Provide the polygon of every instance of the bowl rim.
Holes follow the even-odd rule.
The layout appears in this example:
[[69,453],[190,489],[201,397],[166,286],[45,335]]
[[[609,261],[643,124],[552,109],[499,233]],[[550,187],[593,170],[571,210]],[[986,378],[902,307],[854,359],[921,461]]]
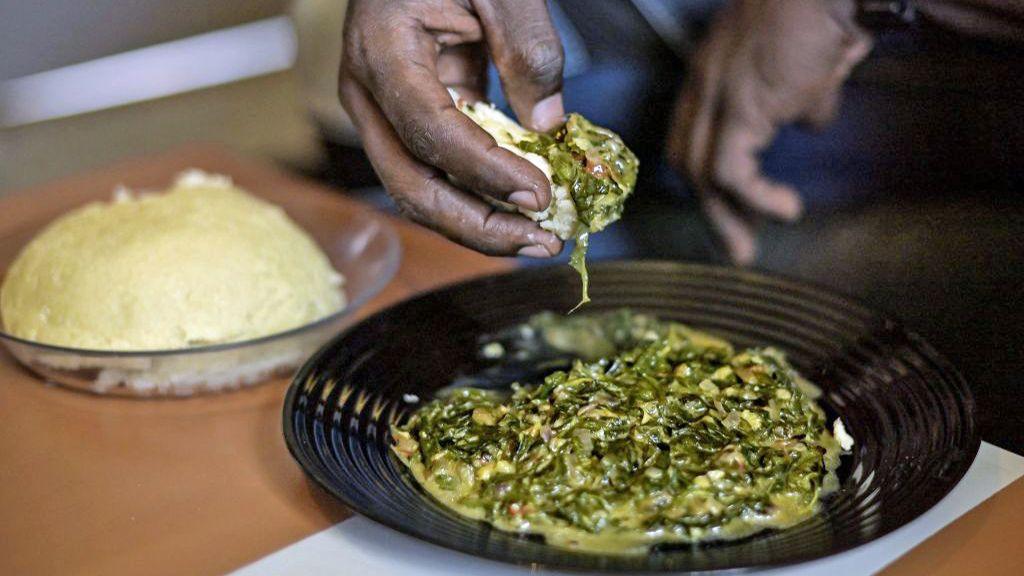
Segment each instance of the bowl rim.
[[398,233],[392,224],[380,214],[369,208],[361,208],[356,211],[356,218],[373,221],[384,238],[386,254],[386,266],[366,291],[335,312],[311,322],[287,330],[249,339],[186,348],[141,350],[115,350],[76,348],[39,342],[12,335],[4,330],[2,316],[0,316],[0,341],[7,345],[14,344],[54,353],[102,358],[152,358],[223,352],[261,345],[303,334],[338,321],[359,309],[371,299],[379,294],[394,278],[401,264],[403,251]]

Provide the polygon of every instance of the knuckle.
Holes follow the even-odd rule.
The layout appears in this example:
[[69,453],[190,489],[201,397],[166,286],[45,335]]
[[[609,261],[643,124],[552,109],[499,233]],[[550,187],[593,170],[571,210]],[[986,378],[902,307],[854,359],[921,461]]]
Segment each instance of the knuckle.
[[560,83],[564,64],[564,56],[561,44],[556,38],[542,38],[530,43],[522,49],[516,52],[514,57],[516,67],[529,81],[544,85],[555,85]]
[[342,37],[342,69],[352,72],[356,71],[362,62],[366,51],[366,40],[362,31],[362,28],[356,25],[347,25],[344,29]]
[[397,45],[393,40],[399,35],[394,30],[378,21],[353,23],[345,26],[342,37],[341,69],[364,83],[372,83],[387,73],[389,56],[398,50]]
[[396,191],[389,189],[389,193],[399,212],[402,216],[421,225],[425,225],[427,221],[423,212],[419,206],[407,196]]
[[358,28],[354,25],[348,25],[344,27],[342,34],[342,53],[344,57],[349,57],[360,52],[360,46],[362,42],[362,37]]
[[356,80],[361,84],[369,86],[377,76],[375,73],[375,69],[380,67],[380,58],[373,56],[374,52],[366,49],[365,44],[359,43],[351,49],[343,48],[341,56],[340,77],[345,78],[350,78]]
[[338,96],[343,105],[346,104],[347,95],[345,90],[358,83],[357,77],[353,65],[346,61],[347,59],[343,56],[337,84]]
[[479,223],[478,235],[475,239],[476,249],[485,254],[493,256],[509,255],[513,250],[514,239],[516,235],[509,226],[504,214],[496,208],[492,207]]
[[445,205],[442,187],[438,181],[444,177],[438,174],[427,176],[412,174],[407,174],[402,177],[387,183],[387,191],[401,214],[408,219],[416,223],[443,233],[443,224],[445,213]]
[[342,52],[340,71],[340,78],[358,78],[360,75],[361,64],[352,55],[348,50]]
[[411,153],[429,165],[436,165],[440,157],[439,149],[435,135],[428,124],[418,117],[414,116],[403,121],[399,128],[403,140]]

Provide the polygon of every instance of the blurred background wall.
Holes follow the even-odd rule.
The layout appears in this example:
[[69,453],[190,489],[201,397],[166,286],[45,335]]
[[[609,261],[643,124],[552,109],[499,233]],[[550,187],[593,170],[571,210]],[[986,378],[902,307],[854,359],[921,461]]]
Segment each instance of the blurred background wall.
[[[293,65],[298,43],[290,33],[289,0],[0,0],[0,119],[0,190],[0,194],[126,157],[163,149],[188,141],[213,141],[297,167],[315,164],[320,149],[316,132],[311,123],[299,73]],[[117,81],[126,82],[140,78],[133,88],[160,96],[126,104],[103,105],[101,109],[51,118],[66,112],[62,104],[81,104],[94,88],[108,97]],[[229,68],[242,57],[224,52],[244,50],[243,35],[247,42],[257,42],[252,70],[236,71],[243,77],[234,79]],[[307,0],[299,3],[307,11],[328,7],[340,15],[346,3],[328,0]],[[155,70],[145,62],[177,56],[191,59]],[[112,75],[107,85],[90,86],[102,73]],[[188,86],[198,82],[191,74],[211,84],[198,88]],[[169,48],[158,54],[145,49],[155,45]],[[265,42],[259,42],[260,34],[274,34]],[[260,58],[275,59],[260,68]],[[98,62],[107,67],[88,67]]]
[[282,14],[288,5],[286,0],[0,0],[0,37],[3,43],[3,57],[0,61],[0,80],[44,71],[125,51]]

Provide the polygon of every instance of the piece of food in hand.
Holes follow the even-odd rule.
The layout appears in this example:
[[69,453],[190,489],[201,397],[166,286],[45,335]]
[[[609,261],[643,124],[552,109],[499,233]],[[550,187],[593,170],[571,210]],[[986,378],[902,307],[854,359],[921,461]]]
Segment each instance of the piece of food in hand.
[[129,351],[181,349],[247,340],[286,331],[328,316],[345,306],[341,277],[315,242],[279,208],[232,185],[230,178],[191,170],[181,175],[169,191],[153,194],[119,193],[112,202],[88,204],[55,220],[24,248],[8,271],[0,292],[0,312],[5,332],[22,339],[77,349]]
[[634,190],[638,167],[638,159],[615,132],[595,125],[577,113],[570,113],[564,125],[548,134],[527,130],[489,103],[471,103],[460,98],[455,91],[450,91],[458,108],[494,138],[498,145],[528,160],[543,172],[551,182],[552,199],[549,207],[542,211],[532,211],[501,203],[503,208],[520,211],[563,240],[575,239],[576,244],[569,263],[580,273],[582,284],[581,305],[589,301],[588,282],[585,260],[590,233],[598,232],[621,217],[626,199]]
[[[836,419],[838,440],[829,433],[826,416],[782,352],[769,348],[736,351],[728,342],[679,324],[626,311],[571,319],[550,315],[529,322],[532,332],[557,349],[577,349],[575,341],[566,343],[560,336],[591,329],[598,346],[584,352],[589,359],[575,361],[569,370],[552,372],[539,383],[513,384],[510,393],[474,388],[456,388],[421,407],[405,422],[392,426],[393,450],[417,480],[439,502],[468,517],[484,520],[502,530],[543,535],[550,545],[601,553],[641,553],[658,543],[686,543],[739,538],[767,529],[784,529],[812,517],[820,508],[820,498],[838,487],[837,470],[842,452],[853,447],[853,440]],[[607,351],[600,358],[589,355],[598,349]]]

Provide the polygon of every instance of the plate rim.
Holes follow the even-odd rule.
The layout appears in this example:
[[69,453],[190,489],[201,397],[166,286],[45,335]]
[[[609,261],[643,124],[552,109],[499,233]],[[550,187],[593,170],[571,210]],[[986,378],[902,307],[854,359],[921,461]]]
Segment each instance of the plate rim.
[[[982,439],[978,428],[976,399],[970,384],[959,369],[939,350],[884,309],[868,306],[860,299],[818,284],[763,270],[685,261],[640,258],[605,260],[593,263],[591,269],[638,265],[682,269],[727,272],[731,274],[784,283],[795,289],[810,289],[835,299],[843,300],[884,321],[890,322],[916,344],[924,348],[965,394],[958,395],[970,426],[968,453],[956,470],[950,488],[930,501],[900,524],[879,529],[869,539],[850,544],[846,541],[835,544],[829,554],[799,553],[789,558],[693,572],[648,566],[631,567],[627,571],[639,573],[662,573],[739,574],[771,568],[796,565],[841,554],[873,542],[911,523],[942,501],[961,482],[978,455]],[[569,562],[540,562],[503,556],[480,555],[456,542],[451,542],[425,532],[419,532],[399,523],[393,523],[372,511],[368,512],[346,495],[335,490],[327,479],[320,463],[299,452],[299,447],[312,448],[307,441],[296,437],[294,415],[297,395],[322,357],[339,341],[385,314],[393,314],[444,292],[497,282],[511,276],[543,274],[559,265],[547,265],[512,270],[445,284],[400,301],[375,312],[346,328],[330,339],[299,368],[289,385],[282,407],[282,424],[285,443],[292,457],[307,476],[321,489],[344,504],[353,514],[365,517],[380,525],[420,541],[458,553],[505,564],[536,567],[578,573],[624,573],[624,569],[611,566],[585,567]],[[483,528],[493,529],[484,521],[477,520]],[[597,557],[617,558],[613,555],[596,554]]]

